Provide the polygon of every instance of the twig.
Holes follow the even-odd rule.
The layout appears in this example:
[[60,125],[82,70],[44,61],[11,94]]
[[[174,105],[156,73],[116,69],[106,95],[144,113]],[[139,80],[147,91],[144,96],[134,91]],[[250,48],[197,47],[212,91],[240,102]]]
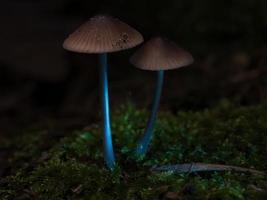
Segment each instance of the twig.
[[227,171],[246,172],[251,173],[251,174],[264,176],[266,175],[264,172],[252,169],[234,166],[228,165],[215,164],[195,163],[184,163],[186,164],[167,165],[159,166],[155,166],[151,168],[151,171],[154,172],[166,172],[171,171],[177,174],[187,173],[206,172],[214,172]]

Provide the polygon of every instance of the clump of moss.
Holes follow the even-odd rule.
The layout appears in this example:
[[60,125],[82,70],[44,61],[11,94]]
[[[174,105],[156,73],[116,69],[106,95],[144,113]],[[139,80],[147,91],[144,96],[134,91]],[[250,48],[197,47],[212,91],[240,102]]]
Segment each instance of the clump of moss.
[[155,128],[155,135],[147,158],[136,160],[133,150],[143,132],[148,114],[145,110],[139,110],[131,104],[125,105],[112,114],[113,124],[114,142],[118,165],[112,173],[106,169],[103,161],[101,131],[101,126],[93,125],[83,130],[78,130],[71,134],[67,134],[60,141],[52,140],[47,131],[33,131],[20,139],[16,150],[10,160],[10,164],[14,167],[10,175],[2,179],[0,183],[0,199],[7,200],[16,198],[21,199],[42,199],[46,200],[63,199],[171,199],[262,199],[267,196],[267,178],[251,174],[231,172],[198,174],[174,174],[173,172],[153,173],[149,169],[155,165],[172,164],[199,162],[228,164],[257,169],[267,172],[267,150],[266,146],[267,140],[267,105],[262,105],[246,107],[240,107],[223,100],[223,102],[215,108],[199,112],[181,112],[176,115],[166,112],[161,112]]

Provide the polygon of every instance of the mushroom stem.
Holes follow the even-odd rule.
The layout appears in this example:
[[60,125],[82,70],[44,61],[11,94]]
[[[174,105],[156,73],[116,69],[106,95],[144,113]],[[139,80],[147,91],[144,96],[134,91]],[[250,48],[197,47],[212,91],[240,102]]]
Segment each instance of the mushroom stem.
[[160,101],[164,77],[164,70],[161,70],[156,73],[158,73],[157,80],[157,84],[154,99],[152,109],[150,115],[145,131],[143,138],[140,141],[137,147],[136,152],[137,156],[144,157],[148,149],[150,141],[151,141],[153,134],[154,125],[156,120],[157,113]]
[[108,82],[108,76],[107,67],[108,69],[107,60],[107,55],[108,54],[104,53],[99,55],[100,63],[100,77],[102,97],[102,113],[103,113],[104,133],[103,138],[104,136],[104,158],[107,165],[109,169],[113,169],[114,168],[115,160],[113,148],[112,139],[112,135],[110,123],[109,104]]

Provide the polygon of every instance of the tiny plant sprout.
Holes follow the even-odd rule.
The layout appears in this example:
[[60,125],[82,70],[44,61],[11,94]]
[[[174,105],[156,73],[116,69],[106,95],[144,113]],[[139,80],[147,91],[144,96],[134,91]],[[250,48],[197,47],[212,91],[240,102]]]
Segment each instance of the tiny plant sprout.
[[157,71],[157,83],[152,109],[145,131],[144,135],[138,144],[136,151],[137,156],[144,157],[147,151],[153,134],[153,130],[156,119],[157,111],[159,106],[163,83],[164,77],[164,71],[167,70],[174,69],[189,65],[193,63],[193,58],[191,54],[179,47],[174,43],[164,38],[159,37],[155,37],[147,42],[131,57],[130,62],[138,68],[145,70]]
[[67,50],[80,53],[95,54],[99,54],[100,66],[100,76],[102,95],[102,109],[104,125],[103,132],[104,130],[104,155],[105,161],[109,169],[113,169],[115,164],[115,158],[113,148],[111,128],[110,122],[109,107],[108,80],[108,74],[107,70],[108,66],[107,61],[107,53],[120,51],[126,49],[134,47],[143,42],[143,38],[141,34],[137,31],[128,25],[121,21],[110,16],[102,15],[97,15],[88,21],[80,27],[64,41],[63,47]]

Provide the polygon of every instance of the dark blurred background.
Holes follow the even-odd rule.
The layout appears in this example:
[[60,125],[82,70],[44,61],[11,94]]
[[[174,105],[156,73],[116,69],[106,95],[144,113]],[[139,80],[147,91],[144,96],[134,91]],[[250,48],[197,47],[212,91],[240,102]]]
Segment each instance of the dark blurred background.
[[[146,40],[155,35],[162,35],[172,40],[192,53],[195,59],[195,63],[188,67],[167,72],[162,100],[162,108],[175,113],[179,110],[200,110],[214,105],[222,99],[227,98],[243,105],[257,104],[267,99],[267,79],[266,72],[267,60],[266,56],[267,50],[267,0],[261,0],[130,0],[100,0],[96,1],[88,0],[1,0],[0,9],[0,114],[0,128],[1,134],[53,118],[68,126],[83,125],[99,120],[99,86],[97,60],[96,55],[81,55],[64,51],[61,45],[67,36],[81,24],[97,13],[109,14],[119,18],[141,32]],[[154,90],[155,73],[138,70],[127,61],[136,49],[131,49],[121,52],[111,54],[109,58],[110,62],[109,74],[111,102],[112,109],[126,102],[131,101],[140,107],[149,108]]]

